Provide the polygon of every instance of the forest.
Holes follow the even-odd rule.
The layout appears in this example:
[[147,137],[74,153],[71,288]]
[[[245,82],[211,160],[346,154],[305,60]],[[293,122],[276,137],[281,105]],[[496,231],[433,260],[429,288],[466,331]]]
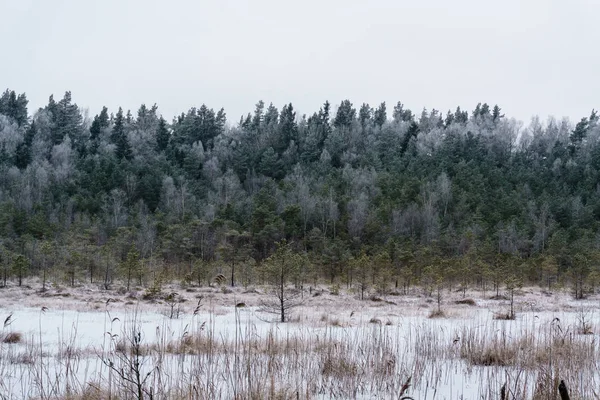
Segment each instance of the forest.
[[478,288],[493,291],[510,281],[547,288],[567,286],[579,299],[600,285],[600,123],[596,111],[578,121],[533,118],[527,125],[503,114],[500,107],[479,103],[471,112],[459,107],[445,114],[435,109],[413,112],[401,104],[355,105],[347,99],[334,106],[327,101],[311,115],[298,115],[291,103],[279,107],[259,101],[248,115],[228,120],[224,109],[215,110],[205,105],[191,108],[168,122],[156,106],[141,105],[136,112],[103,109],[93,116],[76,105],[68,91],[58,101],[51,95],[46,106],[30,112],[26,94],[7,89],[0,98],[0,285],[21,285],[30,277],[40,278],[40,285],[95,283],[106,289],[119,285],[159,288],[163,282],[179,281],[191,285],[210,285],[216,275],[225,276],[227,286],[259,285],[269,277],[264,268],[283,242],[298,266],[286,279],[304,287],[322,284],[365,291],[405,291],[413,287]]

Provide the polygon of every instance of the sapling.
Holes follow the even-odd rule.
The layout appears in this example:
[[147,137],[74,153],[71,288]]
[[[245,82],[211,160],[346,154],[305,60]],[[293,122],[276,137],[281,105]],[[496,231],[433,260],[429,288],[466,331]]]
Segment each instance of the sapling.
[[510,275],[505,282],[506,288],[508,292],[510,301],[510,311],[508,315],[507,314],[507,319],[514,320],[516,317],[514,309],[514,298],[515,290],[523,286],[521,282],[515,275]]
[[273,300],[262,302],[263,310],[268,312],[280,314],[280,322],[286,322],[289,317],[289,311],[302,303],[301,293],[292,288],[288,287],[288,283],[293,280],[300,269],[303,262],[306,262],[303,256],[293,251],[290,244],[286,243],[285,240],[277,244],[277,250],[264,262],[263,267],[266,276],[272,288]]

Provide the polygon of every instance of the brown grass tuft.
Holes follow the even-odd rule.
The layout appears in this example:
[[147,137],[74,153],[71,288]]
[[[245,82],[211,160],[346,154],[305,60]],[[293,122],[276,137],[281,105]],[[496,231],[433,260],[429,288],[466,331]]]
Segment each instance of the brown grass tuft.
[[495,313],[493,319],[498,320],[515,320],[516,318],[515,314],[505,313]]
[[464,305],[475,306],[478,304],[474,300],[470,298],[466,298],[466,299],[457,300],[453,303],[460,305]]
[[22,334],[19,332],[11,332],[9,333],[3,337],[2,342],[5,343],[10,344],[14,344],[22,342]]
[[352,361],[346,356],[342,354],[330,354],[325,357],[322,366],[322,374],[326,376],[332,376],[338,378],[349,377],[357,375],[359,371],[358,365]]
[[435,318],[446,318],[447,315],[446,314],[443,310],[434,310],[429,313],[428,318],[432,319]]

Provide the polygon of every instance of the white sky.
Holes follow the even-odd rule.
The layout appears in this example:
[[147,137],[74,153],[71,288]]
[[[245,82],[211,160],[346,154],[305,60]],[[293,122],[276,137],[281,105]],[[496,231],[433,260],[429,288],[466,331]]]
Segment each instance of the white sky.
[[375,106],[386,100],[389,112],[398,100],[417,113],[424,107],[445,111],[458,105],[471,111],[478,102],[498,103],[506,114],[527,122],[532,115],[581,118],[600,105],[600,55],[598,49],[600,42],[600,2],[595,0],[453,0],[370,0],[295,0],[190,0],[166,1],[138,0],[0,0],[0,46],[3,56],[0,62],[0,90],[7,88],[26,93],[30,101],[30,112],[46,104],[50,93],[58,99],[71,89],[75,103],[96,115],[104,104],[113,112],[120,105],[135,112],[141,103],[156,104],[166,119],[203,103],[213,108],[225,107],[230,122],[237,122],[242,113],[251,112],[259,98],[278,107],[291,101],[300,113],[313,113],[327,99],[335,106],[347,97],[358,107],[363,101]]

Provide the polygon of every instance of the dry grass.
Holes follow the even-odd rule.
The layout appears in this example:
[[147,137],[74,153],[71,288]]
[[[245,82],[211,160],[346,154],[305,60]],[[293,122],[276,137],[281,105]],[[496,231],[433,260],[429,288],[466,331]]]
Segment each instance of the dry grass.
[[355,376],[359,373],[358,364],[352,361],[346,356],[338,354],[334,355],[328,354],[322,362],[322,367],[321,371],[324,376],[332,376],[339,379],[346,377],[351,377]]
[[507,366],[516,364],[518,352],[518,346],[505,346],[499,347],[495,344],[477,349],[470,349],[467,351],[461,352],[461,356],[469,361],[472,365],[485,366]]
[[10,332],[8,333],[2,337],[2,343],[10,344],[14,344],[21,343],[23,339],[22,334],[19,332]]
[[432,319],[437,318],[446,318],[447,316],[447,314],[442,310],[433,310],[429,313],[428,318]]
[[[136,353],[131,343],[136,324],[133,319],[116,338],[95,351],[75,345],[64,345],[52,354],[41,354],[42,348],[36,342],[16,346],[0,346],[0,374],[23,380],[16,388],[33,387],[27,396],[14,392],[8,394],[14,398],[98,399],[111,398],[131,399],[136,385],[127,380],[133,375],[120,376],[99,360],[110,360],[119,371],[131,371],[138,354],[143,376],[149,377],[142,385],[147,397],[166,399],[309,399],[332,398],[398,398],[407,377],[412,376],[408,397],[425,398],[435,390],[441,397],[449,395],[444,386],[458,374],[467,386],[480,385],[479,394],[465,393],[465,398],[497,399],[500,386],[506,382],[511,398],[530,399],[556,398],[557,382],[564,378],[568,383],[583,379],[584,385],[573,385],[573,398],[593,398],[593,384],[599,380],[596,362],[600,352],[592,335],[578,335],[586,324],[562,326],[558,322],[538,321],[519,307],[519,321],[507,322],[490,318],[485,298],[478,298],[480,307],[466,311],[466,307],[478,304],[472,299],[448,298],[446,310],[452,316],[461,311],[468,318],[446,321],[432,311],[433,319],[426,319],[426,311],[418,308],[424,298],[397,297],[398,306],[381,301],[360,301],[348,295],[310,297],[305,316],[299,322],[257,329],[244,317],[253,313],[252,309],[236,309],[237,303],[258,304],[260,293],[250,293],[245,297],[222,294],[216,290],[203,292],[209,305],[203,304],[198,314],[192,314],[196,301],[187,302],[180,323],[185,332],[176,334],[160,327],[156,341],[143,343]],[[244,315],[225,336],[210,322],[219,315]],[[81,378],[78,371],[91,375]],[[124,308],[122,302],[111,306]],[[142,303],[141,308],[148,310],[149,305]],[[152,307],[167,307],[159,303]]]
[[471,298],[464,298],[466,299],[462,299],[454,301],[454,303],[458,305],[462,305],[477,306],[477,304],[475,300]]
[[495,313],[493,319],[496,320],[503,320],[508,321],[517,319],[515,314],[500,312],[502,313]]
[[555,368],[560,366],[562,370],[586,370],[591,371],[595,369],[595,361],[599,352],[595,340],[584,336],[577,336],[568,331],[564,331],[557,325],[552,323],[542,326],[537,330],[522,330],[516,338],[505,331],[496,333],[483,330],[475,335],[472,331],[464,332],[464,336],[460,343],[460,356],[474,366],[510,366],[533,371],[538,370],[544,372],[550,367]]

